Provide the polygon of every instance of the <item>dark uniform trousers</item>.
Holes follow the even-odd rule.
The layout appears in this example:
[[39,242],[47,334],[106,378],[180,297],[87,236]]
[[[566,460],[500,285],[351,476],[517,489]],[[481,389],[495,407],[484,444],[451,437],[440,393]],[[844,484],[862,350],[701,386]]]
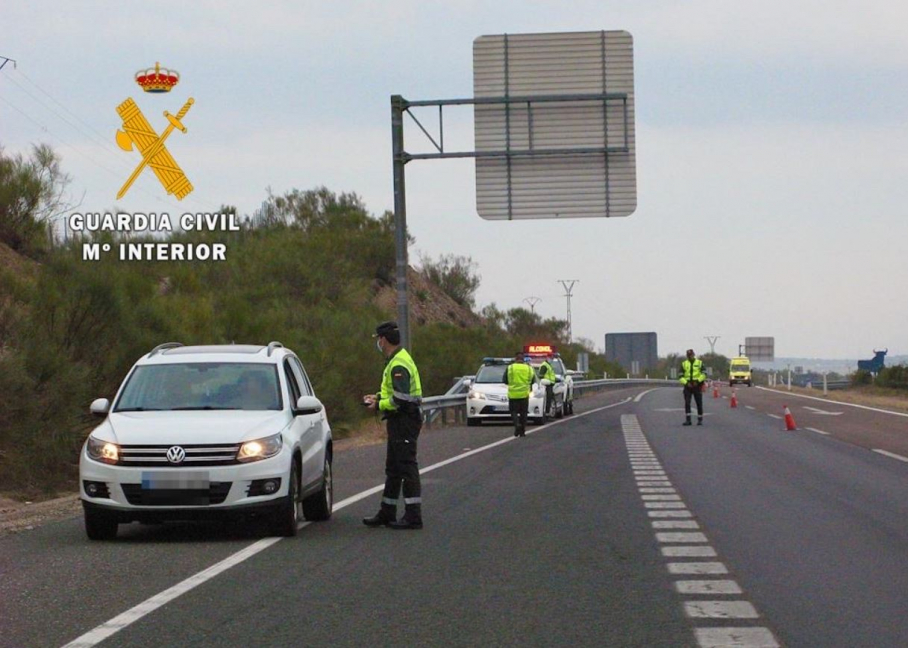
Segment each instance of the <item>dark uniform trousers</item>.
[[509,409],[516,432],[519,434],[525,433],[527,425],[529,397],[525,398],[509,398]]
[[386,479],[382,502],[382,508],[395,509],[402,488],[408,516],[419,519],[421,515],[421,486],[417,456],[417,441],[422,425],[422,417],[418,410],[410,413],[398,412],[390,415],[387,420],[388,439],[386,461]]
[[693,381],[684,386],[683,395],[684,393],[685,411],[687,419],[690,420],[691,412],[691,397],[693,396],[696,402],[698,417],[702,419],[703,415],[703,399],[701,387],[702,383]]

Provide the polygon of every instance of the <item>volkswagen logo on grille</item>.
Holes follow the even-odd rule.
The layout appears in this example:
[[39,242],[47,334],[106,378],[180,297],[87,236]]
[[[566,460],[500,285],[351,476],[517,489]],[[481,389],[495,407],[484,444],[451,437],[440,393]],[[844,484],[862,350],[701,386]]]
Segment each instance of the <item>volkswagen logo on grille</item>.
[[183,462],[186,456],[185,450],[179,446],[173,446],[168,449],[166,455],[169,462],[173,464],[178,464]]

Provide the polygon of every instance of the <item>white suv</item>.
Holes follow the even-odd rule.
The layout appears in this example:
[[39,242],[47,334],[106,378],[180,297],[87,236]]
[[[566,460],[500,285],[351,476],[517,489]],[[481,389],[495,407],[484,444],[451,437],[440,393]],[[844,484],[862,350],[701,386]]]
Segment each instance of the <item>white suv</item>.
[[552,367],[556,376],[556,381],[553,386],[554,403],[552,409],[555,418],[561,418],[566,415],[574,414],[573,372],[566,369],[560,354],[545,357],[530,357],[530,364],[538,371],[544,360],[548,360]]
[[91,412],[106,419],[91,432],[80,454],[80,486],[87,536],[94,541],[116,537],[118,524],[136,521],[152,522],[244,514],[266,523],[274,534],[295,536],[301,518],[323,521],[331,516],[333,501],[331,432],[326,415],[297,356],[276,341],[267,345],[184,346],[178,343],[161,344],[137,362],[126,377],[112,404],[104,398],[92,402]]

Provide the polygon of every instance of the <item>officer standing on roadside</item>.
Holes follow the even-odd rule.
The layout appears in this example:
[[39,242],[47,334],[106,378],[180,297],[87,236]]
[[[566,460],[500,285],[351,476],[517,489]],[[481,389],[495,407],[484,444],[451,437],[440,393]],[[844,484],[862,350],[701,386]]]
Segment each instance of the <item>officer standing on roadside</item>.
[[556,382],[556,374],[548,358],[545,358],[539,368],[539,378],[543,380],[548,380],[549,384],[545,386],[546,397],[545,402],[545,410],[548,415],[552,415],[555,407],[554,392],[554,385]]
[[515,427],[514,436],[526,437],[526,430],[528,413],[529,395],[532,384],[536,379],[535,370],[525,362],[523,351],[517,351],[513,363],[509,364],[505,373],[505,382],[508,386],[509,409]]
[[[417,441],[422,424],[420,404],[422,393],[419,374],[415,363],[407,350],[400,346],[400,332],[396,322],[384,322],[375,329],[376,346],[387,358],[379,394],[363,396],[363,404],[370,409],[379,411],[387,422],[386,480],[380,510],[375,516],[363,519],[363,523],[371,527],[385,526],[400,530],[423,528],[421,512],[421,486],[417,456]],[[399,522],[396,518],[397,502],[402,489],[405,503],[405,513]]]
[[686,419],[683,425],[691,426],[691,397],[695,397],[698,414],[698,425],[703,425],[703,405],[702,388],[707,376],[703,373],[702,360],[696,358],[693,349],[688,349],[686,353],[687,359],[682,362],[681,375],[679,380],[684,387],[684,398]]

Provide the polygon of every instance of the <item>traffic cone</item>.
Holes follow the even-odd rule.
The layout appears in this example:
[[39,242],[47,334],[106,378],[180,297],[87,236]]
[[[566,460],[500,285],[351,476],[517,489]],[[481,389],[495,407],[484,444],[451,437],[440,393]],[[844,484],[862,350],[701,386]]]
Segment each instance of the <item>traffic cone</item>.
[[786,431],[790,431],[797,430],[796,424],[790,411],[787,405],[784,406],[784,416],[786,428]]
[[714,381],[713,386],[713,398],[715,399],[719,398],[719,394],[718,383]]
[[736,395],[736,391],[737,390],[733,389],[730,401],[730,408],[737,408],[738,406]]

